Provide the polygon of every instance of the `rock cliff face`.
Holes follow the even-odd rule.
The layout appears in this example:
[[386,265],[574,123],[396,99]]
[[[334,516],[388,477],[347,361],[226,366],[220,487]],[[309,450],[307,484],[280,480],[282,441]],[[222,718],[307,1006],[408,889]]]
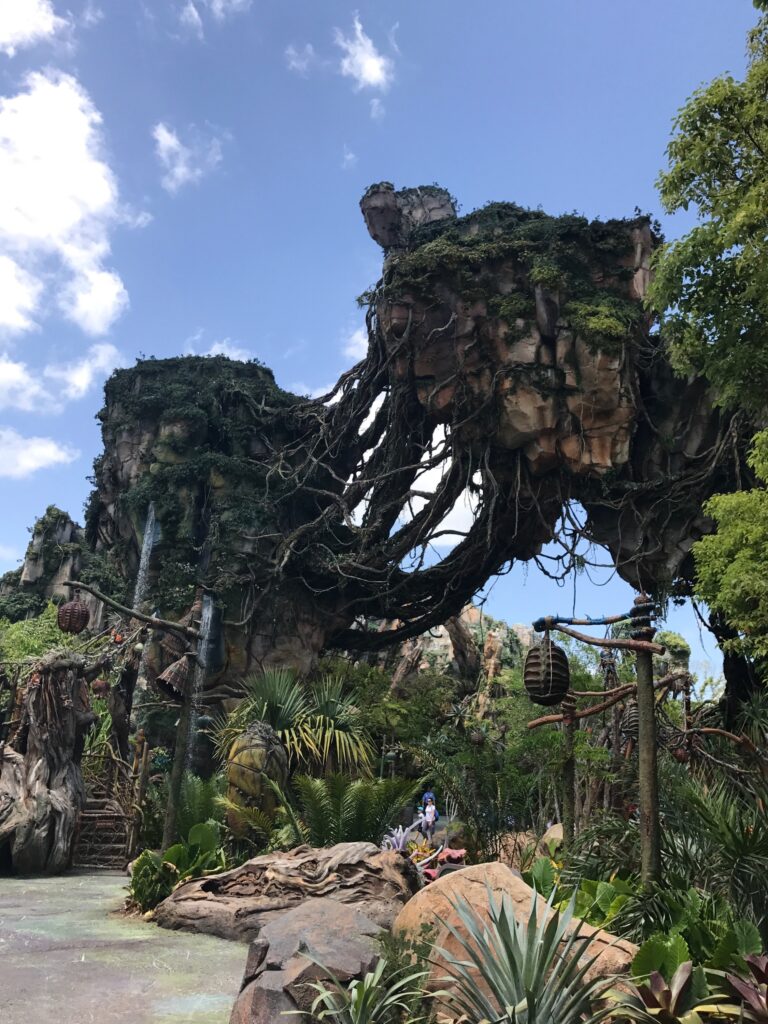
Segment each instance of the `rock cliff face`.
[[[0,577],[0,618],[6,617],[13,621],[38,614],[49,600],[67,600],[70,592],[63,583],[80,577],[89,558],[89,554],[83,530],[67,513],[50,505],[44,515],[35,522],[22,566]],[[92,627],[98,627],[101,620],[101,604],[84,595],[84,600],[89,606]]]
[[[132,596],[144,552],[146,569],[134,600],[170,618],[183,616],[204,586],[216,606],[209,675],[223,686],[255,668],[286,663],[305,673],[325,646],[371,650],[399,643],[455,616],[488,578],[511,560],[533,558],[558,531],[562,509],[582,506],[581,534],[607,547],[624,579],[658,592],[689,573],[689,546],[708,527],[700,503],[714,491],[731,489],[745,467],[738,463],[748,425],[716,409],[705,381],[675,378],[643,305],[655,237],[647,218],[592,223],[574,215],[556,217],[498,202],[459,219],[449,193],[435,187],[397,191],[387,182],[370,188],[360,203],[367,226],[385,253],[382,278],[367,296],[368,356],[339,379],[331,401],[303,400],[279,390],[269,369],[220,357],[142,361],[108,381],[102,419],[104,452],[95,465],[96,485],[84,528],[95,580]],[[471,521],[438,563],[428,552],[460,501],[472,509]],[[151,675],[163,669],[179,652],[155,642],[145,661]],[[377,632],[366,624],[374,619],[395,623],[397,628]]]

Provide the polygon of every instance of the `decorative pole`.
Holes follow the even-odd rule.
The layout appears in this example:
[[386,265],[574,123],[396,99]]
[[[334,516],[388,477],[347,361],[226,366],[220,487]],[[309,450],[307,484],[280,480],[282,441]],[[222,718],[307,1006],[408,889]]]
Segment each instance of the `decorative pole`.
[[575,699],[571,696],[567,696],[562,700],[564,745],[563,776],[563,812],[562,816],[563,832],[563,844],[566,852],[571,849],[575,836],[575,809],[576,765],[574,747],[575,725]]
[[[652,653],[646,649],[637,649],[636,656],[638,726],[638,771],[641,859],[641,880],[646,889],[661,881],[661,842],[658,787],[658,775],[655,706]],[[652,643],[656,630],[652,623],[655,608],[647,594],[641,592],[635,600],[631,614],[632,628],[631,637],[636,640]]]

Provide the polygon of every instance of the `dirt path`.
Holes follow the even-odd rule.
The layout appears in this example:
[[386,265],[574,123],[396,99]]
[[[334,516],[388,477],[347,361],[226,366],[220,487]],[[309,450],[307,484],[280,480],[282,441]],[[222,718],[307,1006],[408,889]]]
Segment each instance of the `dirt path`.
[[138,919],[124,919],[112,913],[122,905],[126,880],[123,875],[100,873],[37,879],[0,879],[0,1019],[3,1024],[222,1024],[226,1024],[241,981],[248,947],[212,937],[164,930]]

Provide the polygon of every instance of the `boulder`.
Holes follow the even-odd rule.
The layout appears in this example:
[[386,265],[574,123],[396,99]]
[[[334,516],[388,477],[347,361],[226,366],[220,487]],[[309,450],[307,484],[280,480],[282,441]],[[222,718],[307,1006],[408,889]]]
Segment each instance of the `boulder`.
[[306,912],[313,900],[329,900],[352,907],[381,927],[390,927],[403,905],[419,887],[417,873],[410,860],[393,851],[382,851],[371,843],[344,843],[323,850],[302,846],[291,851],[265,854],[250,860],[230,871],[189,881],[178,887],[155,911],[155,920],[162,927],[208,933],[237,941],[252,941],[275,918],[300,905]]
[[[488,886],[497,901],[503,896],[508,896],[517,920],[527,920],[535,893],[513,870],[500,863],[494,862],[464,868],[439,878],[415,896],[402,910],[394,923],[393,931],[396,936],[423,937],[422,929],[425,925],[433,929],[428,936],[429,941],[455,955],[460,953],[459,943],[449,930],[449,923],[461,933],[463,929],[451,902],[462,896],[481,915],[488,909]],[[594,937],[587,956],[598,958],[587,974],[587,980],[626,972],[637,950],[635,945],[625,940],[618,939],[606,932],[582,923],[580,935]],[[430,983],[435,985],[443,973],[438,961],[432,972]],[[537,899],[540,914],[549,913],[544,899],[540,895]]]
[[550,847],[555,850],[563,844],[563,825],[558,823],[550,826],[541,837],[538,846],[538,852],[544,856],[550,856]]
[[378,955],[376,937],[382,929],[358,910],[329,898],[310,899],[274,917],[251,945],[242,987],[231,1016],[230,1024],[259,1024],[279,1020],[282,1013],[309,1009],[316,994],[309,983],[332,975],[344,982],[362,976],[373,967]]

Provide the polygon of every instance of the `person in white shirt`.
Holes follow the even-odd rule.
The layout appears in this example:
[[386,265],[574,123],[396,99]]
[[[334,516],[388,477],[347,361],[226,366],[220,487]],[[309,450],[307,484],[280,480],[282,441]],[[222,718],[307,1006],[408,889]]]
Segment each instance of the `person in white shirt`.
[[436,806],[433,799],[429,796],[424,811],[424,827],[426,836],[430,839],[434,836],[437,813]]

